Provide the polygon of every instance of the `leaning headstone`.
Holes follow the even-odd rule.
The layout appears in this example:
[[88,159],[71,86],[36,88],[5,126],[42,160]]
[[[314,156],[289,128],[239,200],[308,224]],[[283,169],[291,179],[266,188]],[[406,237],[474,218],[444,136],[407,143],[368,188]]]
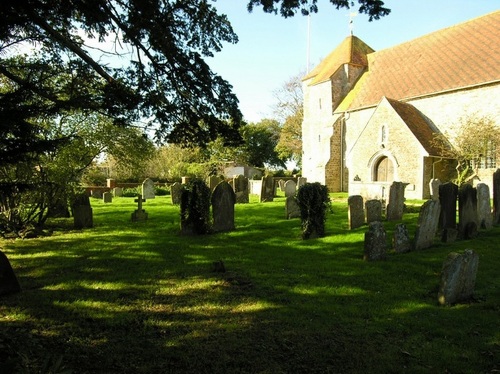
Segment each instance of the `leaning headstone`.
[[411,242],[408,230],[405,224],[400,223],[395,226],[393,236],[393,240],[392,242],[394,251],[397,253],[405,253],[411,251]]
[[478,236],[477,211],[477,190],[467,183],[459,189],[458,201],[459,211],[459,219],[458,230],[460,238],[465,239],[472,239]]
[[112,203],[112,196],[111,192],[104,192],[103,195],[103,202],[106,203]]
[[441,305],[451,305],[456,303],[470,300],[473,296],[479,261],[479,257],[472,249],[466,249],[463,254],[453,252],[449,254],[443,265],[438,295],[438,300]]
[[493,224],[497,226],[500,222],[500,169],[497,169],[493,174]]
[[438,229],[438,225],[440,214],[440,202],[437,200],[428,200],[421,206],[418,221],[417,228],[416,230],[414,244],[415,250],[425,249],[431,247],[433,243]]
[[89,196],[83,193],[76,196],[75,197],[72,204],[72,212],[74,220],[74,228],[77,229],[89,228],[93,227],[93,214],[92,209],[90,203]]
[[294,196],[296,192],[296,184],[293,180],[289,180],[284,183],[284,189],[285,197],[287,197]]
[[492,223],[493,219],[491,210],[490,193],[488,185],[483,183],[479,183],[476,185],[477,195],[477,208],[478,224],[479,228],[488,229],[492,228]]
[[301,216],[300,206],[299,206],[295,197],[291,196],[286,198],[285,211],[285,218],[288,219],[296,218],[300,218]]
[[404,203],[405,199],[404,195],[405,191],[406,183],[400,182],[393,182],[390,187],[388,203],[386,213],[386,219],[389,221],[397,221],[402,219],[404,210]]
[[223,179],[218,176],[213,175],[208,178],[207,184],[212,192],[213,192],[216,187]]
[[170,189],[171,201],[173,205],[180,205],[181,201],[181,197],[183,188],[184,188],[182,184],[175,182],[170,187]]
[[0,296],[20,292],[21,288],[16,276],[6,255],[0,250]]
[[386,258],[387,249],[386,234],[383,224],[380,222],[373,222],[369,224],[369,230],[365,233],[364,240],[364,260],[369,261],[373,261],[382,260]]
[[351,230],[363,226],[365,222],[365,216],[363,204],[363,199],[361,195],[353,195],[348,197],[348,215],[349,227]]
[[143,181],[142,186],[142,194],[143,198],[147,200],[151,199],[155,199],[155,188],[153,180],[152,181],[149,177]]
[[260,197],[260,202],[270,202],[274,200],[274,179],[272,176],[268,175],[263,177],[262,180],[261,192]]
[[438,200],[439,198],[439,186],[442,184],[440,180],[438,179],[432,179],[429,183],[431,199],[434,200]]
[[249,203],[249,183],[248,178],[242,175],[239,175],[233,178],[233,187],[236,197],[236,203]]
[[116,197],[120,197],[123,196],[123,188],[121,187],[116,187],[111,191],[113,191],[113,195]]
[[439,199],[441,206],[441,211],[439,225],[443,230],[450,229],[456,229],[457,202],[458,192],[458,186],[450,182],[439,185]]
[[138,194],[137,197],[138,198],[133,201],[137,203],[138,203],[138,208],[131,215],[131,220],[135,222],[140,221],[145,221],[148,219],[148,215],[142,207],[142,203],[146,201],[146,199],[144,199],[142,195]]
[[297,189],[306,184],[307,182],[307,178],[305,177],[298,177],[297,180]]
[[365,202],[366,218],[366,223],[369,224],[369,223],[378,221],[378,222],[382,221],[382,205],[381,201],[376,199],[371,199],[373,200],[368,200]]
[[218,232],[235,230],[234,213],[234,206],[236,202],[236,198],[233,189],[229,183],[223,181],[218,184],[213,191],[211,199],[213,219],[213,231]]

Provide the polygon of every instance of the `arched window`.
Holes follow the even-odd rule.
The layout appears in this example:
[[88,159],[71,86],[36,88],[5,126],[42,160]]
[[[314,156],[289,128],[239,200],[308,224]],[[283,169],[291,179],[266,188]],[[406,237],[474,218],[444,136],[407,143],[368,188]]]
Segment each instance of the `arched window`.
[[376,162],[374,170],[374,181],[393,181],[394,177],[394,167],[392,162],[387,156],[383,156]]

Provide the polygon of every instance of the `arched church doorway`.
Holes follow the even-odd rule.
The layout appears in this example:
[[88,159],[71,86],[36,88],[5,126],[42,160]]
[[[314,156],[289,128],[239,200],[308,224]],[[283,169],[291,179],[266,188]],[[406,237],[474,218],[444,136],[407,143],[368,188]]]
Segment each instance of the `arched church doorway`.
[[384,156],[379,159],[375,165],[374,172],[374,181],[389,182],[394,180],[394,169],[393,162],[386,156]]

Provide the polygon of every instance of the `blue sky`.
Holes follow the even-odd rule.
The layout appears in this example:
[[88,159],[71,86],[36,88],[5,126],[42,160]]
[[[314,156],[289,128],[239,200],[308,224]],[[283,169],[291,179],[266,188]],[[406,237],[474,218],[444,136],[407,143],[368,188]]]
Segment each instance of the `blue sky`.
[[[227,15],[240,41],[236,45],[226,44],[221,52],[207,61],[214,70],[231,84],[240,101],[240,107],[246,120],[250,122],[257,122],[262,119],[272,117],[272,106],[275,102],[272,92],[279,88],[290,78],[306,70],[307,60],[307,18],[300,15],[285,20],[278,15],[266,14],[259,7],[249,14],[246,9],[247,0],[217,0],[214,4],[219,12]],[[369,23],[367,15],[357,15],[354,19],[354,34],[376,50],[387,48],[432,32],[500,9],[500,0],[386,0],[385,5],[392,10],[389,15]],[[309,60],[313,66],[326,56],[349,34],[349,10],[338,10],[326,0],[319,0],[319,12],[310,17],[310,35]]]

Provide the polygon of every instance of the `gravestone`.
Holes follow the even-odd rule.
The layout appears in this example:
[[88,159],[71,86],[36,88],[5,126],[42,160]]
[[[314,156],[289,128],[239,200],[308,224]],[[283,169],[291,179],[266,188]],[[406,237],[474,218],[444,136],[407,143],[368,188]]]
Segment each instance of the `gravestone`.
[[138,208],[131,215],[131,220],[134,222],[141,221],[145,221],[148,219],[148,215],[142,207],[142,203],[146,201],[146,199],[144,199],[142,195],[138,194],[137,197],[138,198],[133,201],[137,203],[138,203]]
[[171,201],[173,205],[180,205],[183,188],[184,188],[182,184],[176,182],[171,185],[170,190]]
[[439,200],[439,186],[442,184],[440,180],[438,179],[431,179],[431,181],[429,183],[430,193],[432,201],[433,200]]
[[285,217],[286,219],[299,218],[301,217],[300,207],[295,197],[291,196],[286,198],[285,209]]
[[116,187],[111,191],[113,191],[113,195],[116,197],[120,197],[123,196],[123,188],[121,187]]
[[249,203],[249,183],[248,178],[242,175],[239,175],[233,178],[233,187],[236,197],[236,203]]
[[411,251],[411,242],[408,230],[405,224],[400,223],[395,226],[394,234],[393,232],[393,238],[392,242],[395,253],[405,253]]
[[260,198],[260,202],[270,202],[274,200],[274,178],[270,175],[262,177],[262,182]]
[[404,196],[405,188],[407,184],[402,182],[393,182],[390,187],[388,203],[386,211],[386,219],[389,221],[397,221],[402,219],[404,210],[404,204],[405,198]]
[[369,223],[378,221],[378,222],[382,221],[382,204],[380,200],[374,199],[370,199],[372,200],[368,200],[365,202],[366,218],[366,223],[369,224]]
[[143,198],[147,200],[150,199],[155,199],[155,188],[153,180],[149,178],[148,178],[143,181],[142,186],[142,194]]
[[307,182],[307,178],[305,177],[298,177],[297,180],[297,189],[306,184]]
[[369,224],[369,230],[365,233],[364,240],[364,260],[369,261],[373,261],[382,260],[386,258],[387,249],[386,234],[383,224],[380,222],[373,222]]
[[362,196],[358,195],[353,195],[348,197],[348,215],[349,227],[351,230],[363,226],[365,222],[365,215],[363,205],[363,200]]
[[103,195],[103,203],[112,203],[112,196],[111,192],[104,192]]
[[289,180],[284,183],[284,188],[285,196],[287,197],[294,196],[296,192],[296,184],[293,180]]
[[213,192],[216,187],[223,179],[218,176],[213,175],[208,178],[207,184],[209,187],[211,192]]
[[0,296],[21,292],[21,288],[16,276],[6,255],[0,250]]
[[473,296],[479,261],[479,257],[472,249],[466,249],[463,254],[454,252],[450,253],[444,262],[441,273],[441,279],[438,294],[438,300],[441,305],[451,305],[456,303],[470,300]]
[[440,212],[440,202],[437,200],[428,200],[421,206],[420,210],[414,243],[415,250],[425,249],[431,247],[434,241],[438,227]]
[[72,212],[74,220],[74,228],[77,229],[89,228],[93,227],[93,214],[92,209],[90,204],[90,200],[88,195],[84,193],[76,195],[73,201],[72,206]]
[[278,185],[280,189],[280,191],[285,192],[285,181],[281,179],[278,181]]
[[459,188],[458,200],[459,214],[458,233],[461,239],[472,239],[478,236],[477,211],[477,190],[467,183]]
[[498,225],[500,222],[500,169],[497,169],[493,174],[493,225]]
[[439,185],[439,199],[441,206],[441,212],[440,216],[439,225],[443,230],[450,229],[456,229],[457,202],[458,192],[458,186],[450,182]]
[[234,206],[236,202],[236,198],[233,189],[229,183],[223,181],[216,186],[211,197],[213,220],[213,229],[215,232],[230,231],[235,229],[234,214]]
[[492,228],[493,219],[492,215],[490,197],[490,193],[488,185],[481,183],[476,184],[477,198],[477,208],[478,224],[479,228],[488,229]]

